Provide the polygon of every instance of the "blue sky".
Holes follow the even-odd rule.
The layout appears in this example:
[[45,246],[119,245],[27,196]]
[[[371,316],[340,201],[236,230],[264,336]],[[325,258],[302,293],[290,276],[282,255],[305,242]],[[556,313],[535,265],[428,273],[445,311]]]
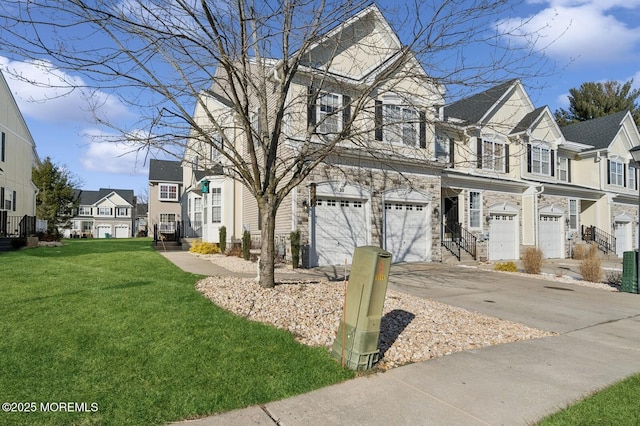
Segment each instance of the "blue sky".
[[[514,26],[526,20],[525,31],[542,28],[540,43],[547,46],[544,53],[558,69],[551,77],[532,82],[527,88],[535,106],[548,105],[552,111],[568,105],[567,96],[569,89],[587,81],[617,80],[623,82],[633,78],[635,87],[640,89],[640,0],[528,0],[523,7],[517,9],[515,15],[505,17],[505,24]],[[114,188],[131,189],[140,195],[147,189],[148,159],[125,146],[103,141],[112,131],[93,123],[87,101],[87,95],[76,91],[38,87],[14,80],[5,72],[7,79],[34,139],[41,159],[50,156],[55,163],[66,167],[83,182],[83,189]],[[131,111],[110,94],[98,91],[90,95],[93,102],[101,105],[101,114],[112,120],[135,120]],[[59,81],[60,76],[33,63],[11,61],[4,56],[0,46],[0,67],[18,69],[22,74],[40,82]],[[65,75],[78,80],[82,77]],[[392,22],[394,17],[386,16]]]

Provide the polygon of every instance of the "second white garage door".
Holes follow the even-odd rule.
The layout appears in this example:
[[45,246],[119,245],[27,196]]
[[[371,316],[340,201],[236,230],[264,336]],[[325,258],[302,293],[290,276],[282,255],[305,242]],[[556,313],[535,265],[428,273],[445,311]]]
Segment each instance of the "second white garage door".
[[350,265],[355,247],[367,245],[369,230],[366,219],[365,200],[357,199],[343,199],[335,197],[318,197],[315,209],[315,249],[318,265],[342,265],[346,260]]
[[127,226],[121,225],[119,226],[115,226],[115,238],[126,238],[130,237],[129,227]]
[[563,237],[561,216],[557,216],[541,215],[539,222],[539,246],[543,253],[545,258],[562,258],[562,245]]
[[392,260],[394,263],[399,262],[405,262],[426,261],[428,258],[427,247],[427,229],[428,229],[426,205],[414,203],[389,202],[385,204],[385,249],[393,254]]
[[517,241],[518,241],[517,232],[517,216],[508,214],[490,214],[489,255],[489,260],[512,260],[518,258]]

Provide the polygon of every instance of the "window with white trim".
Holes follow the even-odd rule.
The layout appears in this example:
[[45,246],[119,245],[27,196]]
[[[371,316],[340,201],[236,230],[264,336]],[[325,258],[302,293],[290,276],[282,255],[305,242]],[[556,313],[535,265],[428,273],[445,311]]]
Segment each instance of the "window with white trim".
[[538,174],[547,176],[551,176],[551,148],[544,146],[536,146],[532,145],[530,149],[531,149],[531,173]]
[[221,223],[221,218],[222,196],[221,198],[222,188],[217,187],[211,188],[211,223]]
[[92,214],[91,207],[81,206],[80,206],[78,210],[78,215],[83,216],[91,216]]
[[560,157],[558,160],[558,180],[561,181],[565,182],[569,182],[569,159],[565,157]]
[[123,207],[117,207],[116,210],[116,216],[123,217],[129,216],[128,209],[129,208]]
[[418,144],[418,135],[419,115],[417,110],[413,108],[399,105],[389,104],[385,104],[383,117],[384,123],[384,138],[386,142],[415,146]]
[[444,135],[438,133],[435,140],[435,158],[440,161],[446,162],[450,162],[450,139]]
[[109,207],[98,207],[98,210],[97,215],[100,216],[113,216],[113,208]]
[[505,172],[505,143],[483,139],[483,149],[482,158],[483,156],[482,166],[483,170],[491,170],[501,172]]
[[178,201],[178,184],[159,184],[159,201]]
[[325,92],[320,92],[316,101],[316,117],[318,125],[316,131],[320,134],[334,134],[339,133],[342,129],[342,116],[339,112],[342,105],[342,96],[338,94]]
[[159,215],[160,221],[160,231],[165,232],[170,232],[175,231],[176,227],[176,214],[172,213],[162,213]]
[[469,228],[481,228],[481,193],[479,192],[471,191],[469,194]]
[[577,230],[578,228],[578,203],[576,199],[569,199],[569,229],[572,230]]
[[637,190],[638,189],[637,184],[637,170],[634,166],[629,166],[628,177],[628,188],[633,190]]
[[624,169],[625,165],[622,162],[614,160],[609,160],[609,184],[617,186],[624,186]]

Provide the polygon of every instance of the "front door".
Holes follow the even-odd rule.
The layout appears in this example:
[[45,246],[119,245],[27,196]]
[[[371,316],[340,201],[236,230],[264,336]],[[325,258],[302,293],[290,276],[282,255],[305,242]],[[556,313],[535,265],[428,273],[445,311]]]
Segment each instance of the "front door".
[[444,198],[444,208],[445,234],[450,234],[453,241],[460,238],[460,228],[458,206],[458,197]]

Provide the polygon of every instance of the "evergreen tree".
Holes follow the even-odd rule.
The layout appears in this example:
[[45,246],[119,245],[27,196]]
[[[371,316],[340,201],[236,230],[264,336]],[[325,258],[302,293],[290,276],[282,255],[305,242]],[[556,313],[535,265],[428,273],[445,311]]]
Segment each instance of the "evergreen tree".
[[69,227],[70,220],[78,206],[79,202],[79,191],[75,188],[78,184],[77,179],[67,170],[55,164],[51,161],[50,157],[46,157],[38,167],[34,167],[32,173],[32,179],[39,191],[36,197],[36,213],[37,217],[48,221],[48,232],[56,232],[59,227]]
[[571,88],[569,97],[570,105],[568,111],[562,108],[556,110],[554,114],[557,122],[560,126],[605,116],[621,111],[626,110],[630,111],[637,125],[640,125],[640,106],[637,101],[640,96],[640,89],[632,89],[633,79],[632,79],[623,84],[617,81],[597,82],[585,82],[578,88]]

